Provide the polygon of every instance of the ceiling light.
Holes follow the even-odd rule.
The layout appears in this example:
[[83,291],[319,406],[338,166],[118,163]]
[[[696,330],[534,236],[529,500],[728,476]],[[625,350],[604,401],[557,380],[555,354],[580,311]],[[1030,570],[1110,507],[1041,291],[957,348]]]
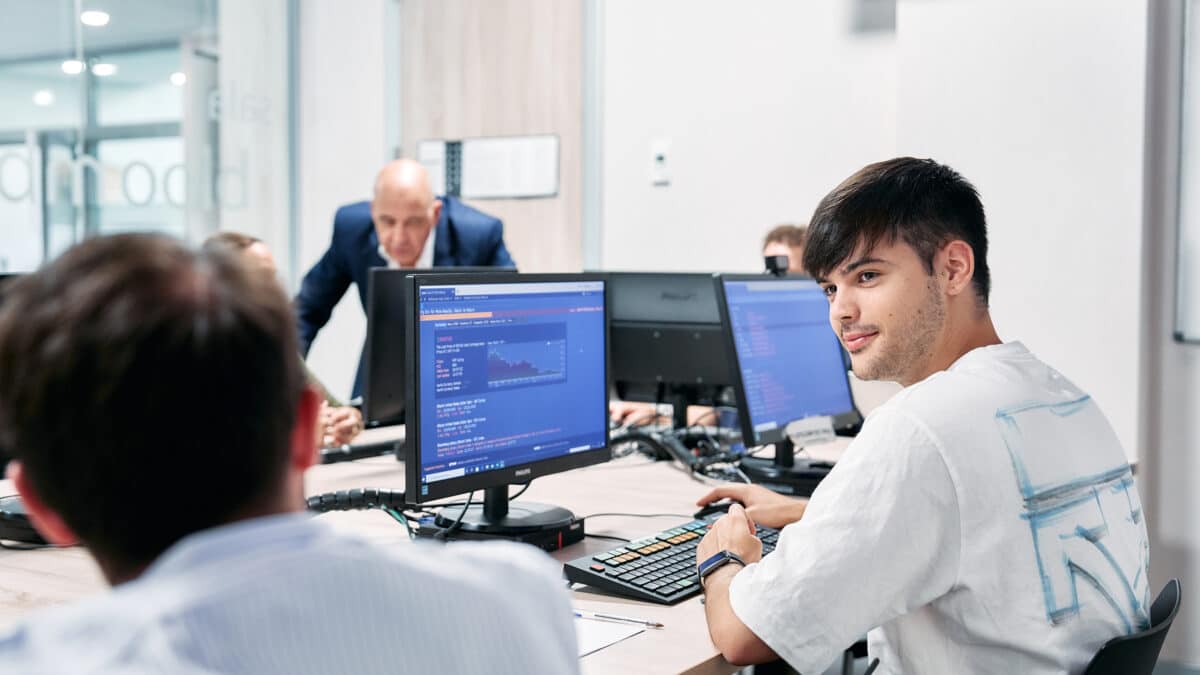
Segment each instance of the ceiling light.
[[81,60],[70,59],[62,62],[61,67],[62,70],[65,74],[74,75],[81,73],[84,69],[84,64]]
[[36,105],[45,107],[53,104],[55,99],[54,93],[50,90],[43,89],[36,91],[33,95],[33,103]]
[[101,77],[111,76],[117,72],[117,65],[110,63],[96,63],[92,65],[91,70],[94,75]]
[[101,27],[107,25],[110,19],[109,14],[103,11],[95,10],[90,10],[80,13],[80,21],[87,26],[96,27]]
[[170,76],[170,81],[173,85],[178,86],[183,86],[186,82],[187,78],[185,73],[181,72],[173,72]]

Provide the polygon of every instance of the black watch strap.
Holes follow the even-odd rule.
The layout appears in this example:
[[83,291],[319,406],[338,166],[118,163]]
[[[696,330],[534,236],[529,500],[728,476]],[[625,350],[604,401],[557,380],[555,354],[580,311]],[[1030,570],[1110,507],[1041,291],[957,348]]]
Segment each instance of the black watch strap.
[[702,589],[704,587],[704,579],[718,569],[730,563],[735,563],[744,567],[746,564],[744,560],[737,555],[727,550],[723,550],[701,562],[697,567],[697,572]]

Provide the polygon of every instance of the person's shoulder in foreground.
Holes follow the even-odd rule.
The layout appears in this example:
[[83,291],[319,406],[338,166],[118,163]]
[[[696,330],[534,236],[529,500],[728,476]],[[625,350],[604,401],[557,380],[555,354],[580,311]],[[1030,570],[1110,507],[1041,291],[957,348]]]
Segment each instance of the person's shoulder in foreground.
[[240,253],[220,247],[195,252],[162,235],[121,235],[88,240],[13,286],[0,313],[0,448],[13,457],[8,470],[35,527],[54,545],[82,544],[115,591],[29,618],[0,638],[0,669],[12,672],[390,673],[409,668],[425,671],[573,672],[577,667],[569,604],[552,565],[537,551],[463,544],[440,549],[413,547],[392,554],[335,532],[303,515],[303,473],[316,462],[320,397],[306,382],[296,351],[296,330],[289,303],[278,283]]
[[575,640],[559,568],[546,556],[530,547],[506,542],[440,545],[425,542],[392,550],[340,532],[304,515],[287,515],[242,522],[189,536],[161,557],[140,578],[117,587],[112,593],[44,612],[0,638],[0,672],[26,673],[101,672],[337,673],[438,672],[451,673],[568,673],[577,671]]

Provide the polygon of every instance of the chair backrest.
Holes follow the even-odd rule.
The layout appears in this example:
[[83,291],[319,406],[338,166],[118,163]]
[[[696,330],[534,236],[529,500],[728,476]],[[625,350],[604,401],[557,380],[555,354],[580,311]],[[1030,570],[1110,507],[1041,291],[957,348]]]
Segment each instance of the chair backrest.
[[1152,675],[1159,653],[1168,631],[1178,611],[1181,600],[1179,579],[1171,579],[1152,604],[1150,612],[1151,626],[1144,631],[1110,640],[1100,649],[1084,671],[1084,675]]

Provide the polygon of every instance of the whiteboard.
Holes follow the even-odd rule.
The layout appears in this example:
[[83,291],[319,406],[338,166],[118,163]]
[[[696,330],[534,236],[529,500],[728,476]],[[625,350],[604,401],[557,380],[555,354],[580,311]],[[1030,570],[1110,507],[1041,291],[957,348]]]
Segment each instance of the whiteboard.
[[503,137],[464,139],[462,143],[461,193],[464,198],[489,199],[551,197],[558,193],[559,138],[555,135]]

